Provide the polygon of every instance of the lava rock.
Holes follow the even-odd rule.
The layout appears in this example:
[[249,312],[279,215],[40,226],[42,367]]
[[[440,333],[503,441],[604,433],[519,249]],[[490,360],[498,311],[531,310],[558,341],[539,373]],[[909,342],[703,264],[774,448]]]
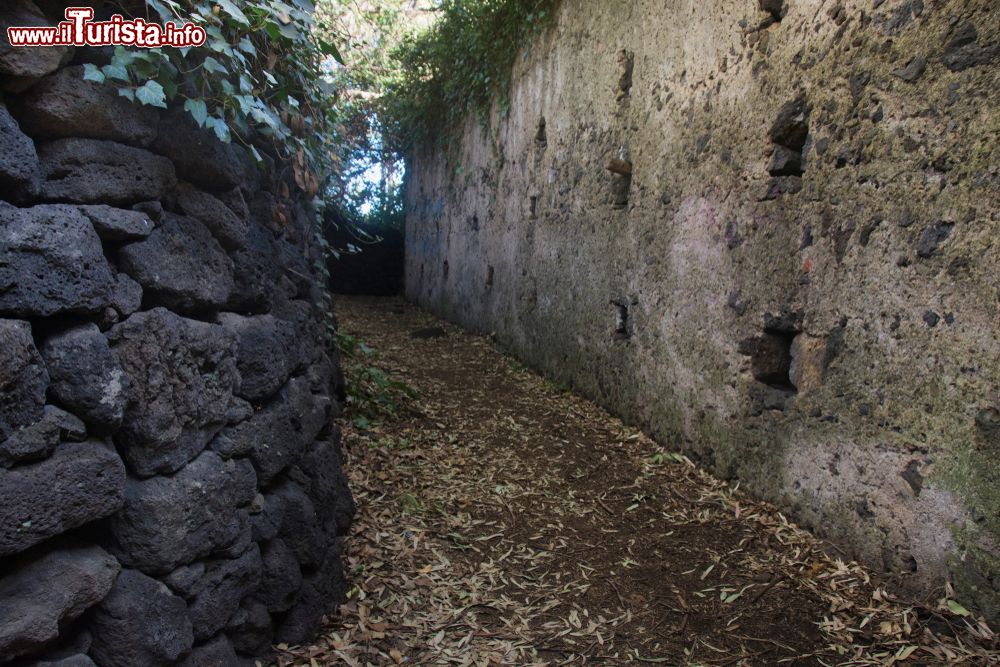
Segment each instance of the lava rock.
[[115,285],[114,277],[104,255],[100,240],[89,220],[73,206],[41,205],[26,209],[0,208],[0,287],[0,312],[26,316],[45,317],[69,313],[96,313],[109,305]]
[[808,135],[808,121],[810,110],[805,98],[800,97],[784,104],[781,108],[769,131],[769,137],[773,143],[783,146],[792,150],[800,152],[804,146]]
[[268,492],[268,494],[258,494],[252,502],[249,508],[253,541],[262,542],[270,540],[277,536],[282,523],[283,507],[280,497]]
[[51,660],[45,660],[32,663],[29,667],[96,667],[95,663],[87,656],[82,654]]
[[234,288],[233,263],[218,243],[201,223],[193,219],[166,213],[161,223],[147,239],[123,247],[119,254],[121,269],[135,279],[156,302],[185,314],[197,314],[201,312],[218,310],[226,304]]
[[11,564],[0,578],[0,655],[7,659],[38,651],[58,638],[61,628],[104,599],[111,589],[120,568],[118,562],[100,547],[67,544],[54,546],[43,552],[30,554]]
[[107,241],[122,241],[142,239],[148,237],[152,232],[155,225],[148,215],[140,211],[120,209],[104,205],[87,205],[78,207],[91,222],[100,237]]
[[186,183],[181,183],[176,193],[177,203],[183,213],[201,222],[226,250],[238,250],[247,246],[248,224],[246,217],[241,218],[219,199],[210,194],[201,191]]
[[165,585],[137,571],[126,569],[120,573],[109,594],[97,608],[92,619],[93,641],[90,653],[101,667],[167,667],[174,664],[191,649],[194,642],[191,621],[184,601],[170,592]]
[[247,248],[230,253],[234,264],[234,274],[241,277],[234,287],[230,302],[233,309],[250,312],[266,312],[270,309],[277,282],[280,275],[275,259],[277,252],[277,244],[273,232],[251,218],[248,229]]
[[802,153],[780,145],[776,145],[768,170],[771,175],[778,176],[786,175],[789,176],[801,176],[803,172],[802,163]]
[[33,424],[15,431],[6,439],[0,442],[0,467],[9,468],[16,463],[44,459],[51,455],[61,440],[82,441],[86,436],[86,426],[79,418],[54,406],[45,405],[41,419]]
[[291,464],[295,463],[329,421],[332,409],[331,399],[325,395],[313,395],[307,378],[297,378],[288,382],[277,397],[247,421],[222,431],[212,444],[212,448],[225,457],[248,456],[252,460],[261,483],[266,485]]
[[329,540],[318,517],[315,507],[300,485],[290,480],[285,480],[272,491],[272,495],[280,502],[282,509],[281,513],[282,521],[278,533],[279,537],[283,539],[303,568],[314,568],[320,564]]
[[1000,43],[985,45],[978,44],[978,33],[973,23],[967,22],[959,26],[947,44],[940,60],[950,71],[962,71],[972,67],[989,64],[1000,60]]
[[115,87],[84,80],[84,66],[75,66],[65,68],[41,80],[28,91],[16,109],[22,125],[32,136],[50,139],[55,138],[80,137],[116,141],[144,146],[152,142],[157,135],[157,114],[151,107],[135,104],[119,95]]
[[122,507],[125,484],[125,469],[119,456],[99,441],[86,441],[78,443],[64,443],[58,446],[51,457],[41,462],[18,466],[8,470],[0,470],[0,555],[15,554],[58,534],[115,513]]
[[161,120],[158,137],[151,147],[157,152],[169,158],[188,181],[210,191],[228,191],[240,185],[250,166],[246,152],[237,145],[221,143],[211,131],[198,128],[186,113],[177,112],[168,115]]
[[111,429],[116,428],[121,424],[125,409],[128,393],[128,379],[110,348],[106,339],[96,325],[90,323],[66,330],[49,337],[42,346],[41,352],[50,376],[50,389],[57,402],[83,418],[87,422]]
[[789,372],[791,367],[790,342],[789,337],[765,333],[757,338],[751,359],[752,374],[755,379],[768,384],[784,385],[789,383]]
[[253,598],[263,604],[270,613],[282,613],[288,611],[295,603],[302,584],[302,576],[298,561],[289,546],[278,537],[264,544],[261,553],[263,561],[263,569],[259,588]]
[[46,200],[81,204],[100,203],[121,206],[160,198],[176,187],[177,181],[173,164],[168,160],[142,149],[102,140],[73,138],[58,140],[42,145],[39,154],[42,178],[41,195]]
[[356,505],[349,487],[346,475],[343,471],[339,445],[339,429],[329,438],[317,441],[292,470],[289,477],[301,484],[314,506],[323,509],[323,513],[334,525],[328,528],[332,534],[346,535],[356,513]]
[[347,587],[340,555],[342,551],[342,540],[338,538],[330,545],[322,566],[318,571],[304,579],[300,595],[296,604],[284,618],[276,630],[274,641],[295,644],[303,643],[313,638],[318,632],[323,615],[336,608],[344,598]]
[[926,228],[918,242],[917,249],[917,255],[922,258],[927,258],[931,257],[942,243],[949,238],[954,226],[953,223],[940,221],[930,225]]
[[0,320],[0,438],[7,438],[21,428],[33,424],[42,417],[49,377],[33,339],[31,325],[27,322],[16,320]]
[[120,273],[115,276],[116,283],[116,287],[112,297],[112,305],[114,309],[120,317],[126,318],[140,309],[142,303],[143,293],[142,287],[126,274]]
[[0,198],[19,204],[25,203],[38,194],[40,174],[38,156],[33,142],[21,129],[4,104],[0,103]]
[[225,424],[238,378],[236,367],[236,340],[220,326],[183,318],[163,308],[137,313],[107,333],[113,349],[129,379],[128,400],[121,429],[115,434],[115,441],[132,469],[140,476],[174,472],[199,454]]
[[238,509],[253,500],[256,488],[248,488],[237,461],[224,461],[212,452],[205,452],[171,477],[155,477],[145,480],[129,479],[125,486],[125,504],[121,511],[110,520],[110,528],[116,554],[125,565],[152,574],[165,574],[184,564],[188,564],[223,550],[239,540],[243,531],[249,531],[245,509]]
[[39,78],[47,75],[54,71],[71,56],[72,49],[64,47],[28,48],[10,46],[6,36],[6,27],[44,27],[54,25],[31,0],[8,0],[0,10],[0,32],[5,36],[0,42],[0,73],[9,79],[4,82],[4,88],[11,90],[22,90]]
[[923,56],[916,56],[904,67],[893,72],[894,75],[906,82],[913,83],[920,79],[926,69],[927,61]]
[[234,650],[233,646],[225,636],[220,635],[202,646],[195,647],[190,654],[178,667],[244,667],[244,662],[239,659]]
[[262,565],[261,552],[256,544],[252,544],[248,550],[237,559],[215,560],[208,562],[204,574],[193,586],[194,597],[188,603],[196,641],[204,641],[225,627],[236,611],[241,601],[257,589],[261,581]]
[[238,338],[237,368],[240,372],[241,380],[237,395],[249,401],[257,402],[272,396],[286,383],[296,364],[295,353],[298,348],[296,327],[293,323],[275,318],[271,315],[244,317],[230,313],[223,313],[218,318],[219,323]]
[[258,656],[265,653],[271,649],[273,632],[271,617],[265,606],[258,602],[246,600],[230,620],[226,633],[236,651],[243,655]]

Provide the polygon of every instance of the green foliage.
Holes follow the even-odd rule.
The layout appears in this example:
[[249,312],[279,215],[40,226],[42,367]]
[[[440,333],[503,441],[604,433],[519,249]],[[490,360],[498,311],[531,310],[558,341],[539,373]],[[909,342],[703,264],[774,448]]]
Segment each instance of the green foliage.
[[110,63],[101,67],[86,65],[85,79],[115,85],[121,95],[140,104],[163,108],[173,103],[181,104],[200,127],[211,129],[222,142],[238,140],[258,159],[262,159],[253,141],[271,141],[277,155],[293,160],[296,185],[312,197],[320,191],[321,178],[332,170],[334,88],[324,75],[332,60],[342,59],[332,42],[318,38],[313,19],[314,8],[310,0],[156,0],[146,0],[147,20],[178,23],[192,21],[207,31],[206,45],[195,48],[129,49],[117,48]]
[[395,54],[401,73],[389,84],[380,109],[393,146],[402,151],[447,136],[446,129],[460,125],[470,113],[478,113],[484,118],[494,100],[499,99],[505,106],[513,64],[517,56],[535,34],[550,23],[557,0],[441,0],[438,10],[440,15],[434,26],[419,36],[406,39]]
[[405,383],[393,379],[382,369],[372,363],[377,355],[375,350],[356,337],[338,333],[337,338],[342,357],[347,393],[347,408],[353,424],[358,428],[367,429],[376,419],[396,417],[407,401],[416,396],[414,390]]

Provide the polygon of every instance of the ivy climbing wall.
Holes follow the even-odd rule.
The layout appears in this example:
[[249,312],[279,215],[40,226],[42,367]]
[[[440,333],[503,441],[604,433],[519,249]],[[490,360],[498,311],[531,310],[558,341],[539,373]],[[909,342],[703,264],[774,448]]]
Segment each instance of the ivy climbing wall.
[[547,375],[598,401],[726,478],[773,502],[849,554],[882,570],[916,595],[931,594],[951,580],[962,598],[995,619],[1000,613],[1000,261],[1000,114],[1000,11],[991,0],[730,0],[561,4],[552,27],[516,60],[508,98],[497,101],[485,124],[474,118],[409,157],[406,293],[421,305],[474,329],[489,332]]
[[[181,111],[134,106],[111,87],[84,80],[84,64],[107,64],[108,49],[9,49],[0,46],[0,457],[0,664],[97,666],[234,666],[268,653],[273,642],[301,643],[315,636],[323,614],[335,608],[346,589],[340,549],[355,510],[340,461],[339,431],[332,420],[339,414],[340,364],[324,341],[327,297],[314,232],[314,215],[282,164],[260,144],[264,164],[257,166],[244,149],[196,128]],[[0,25],[43,25],[52,20],[31,2],[20,0],[0,7]]]

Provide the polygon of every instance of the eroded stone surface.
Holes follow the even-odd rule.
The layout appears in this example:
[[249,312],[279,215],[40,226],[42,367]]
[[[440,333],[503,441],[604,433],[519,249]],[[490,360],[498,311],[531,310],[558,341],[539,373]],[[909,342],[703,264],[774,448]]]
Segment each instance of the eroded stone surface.
[[61,624],[71,621],[106,597],[120,569],[118,562],[98,546],[68,545],[55,545],[51,550],[31,554],[0,575],[0,656],[11,658],[39,650],[58,637]]
[[125,469],[119,456],[105,444],[95,441],[60,443],[51,457],[40,462],[23,464],[7,470],[0,469],[0,556],[14,554],[68,530],[114,514],[122,507],[125,484]]
[[94,324],[86,324],[66,330],[48,337],[42,347],[41,352],[50,376],[50,390],[59,403],[87,421],[108,428],[115,428],[120,425],[124,414],[128,392],[128,378],[110,349],[106,338]]
[[244,508],[253,498],[255,491],[236,461],[224,461],[212,452],[205,452],[171,477],[155,477],[145,480],[129,479],[125,485],[124,506],[110,521],[115,553],[124,564],[151,574],[166,574],[180,565],[188,564],[230,547],[249,526]]
[[183,313],[196,313],[208,310],[218,310],[226,304],[234,288],[233,263],[202,223],[190,218],[165,213],[160,224],[145,240],[126,245],[120,252],[121,268],[143,287],[144,291],[161,304]]
[[195,457],[225,424],[237,381],[235,338],[220,326],[183,318],[163,308],[137,313],[108,333],[111,345],[129,379],[128,400],[121,429],[115,435],[115,440],[131,468],[139,475],[174,472]]
[[26,209],[0,208],[0,313],[28,316],[49,316],[66,313],[90,313],[99,311],[110,303],[115,286],[114,277],[104,255],[100,240],[89,220],[74,207],[61,205],[41,205]]
[[109,594],[95,611],[92,624],[94,638],[90,653],[102,667],[133,667],[140,665],[155,667],[167,667],[174,664],[190,650],[194,641],[191,621],[184,601],[171,593],[165,585],[135,570],[125,569],[120,573]]
[[84,80],[84,66],[75,66],[62,69],[34,85],[18,105],[18,114],[26,131],[36,137],[49,138],[79,137],[117,141],[139,145],[148,145],[157,135],[157,115],[151,107],[135,104],[119,95],[116,87]]
[[56,140],[39,146],[39,155],[42,179],[41,196],[48,201],[90,204],[128,205],[161,197],[175,187],[177,182],[174,166],[169,160],[144,150],[109,141],[89,139],[71,138]]

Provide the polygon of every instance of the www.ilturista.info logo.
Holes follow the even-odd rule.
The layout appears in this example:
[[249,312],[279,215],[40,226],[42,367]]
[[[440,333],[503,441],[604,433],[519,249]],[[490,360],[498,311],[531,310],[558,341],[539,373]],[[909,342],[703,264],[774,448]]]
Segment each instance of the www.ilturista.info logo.
[[140,18],[129,20],[120,15],[114,15],[107,21],[93,22],[94,9],[89,7],[70,7],[65,10],[65,20],[54,27],[7,27],[7,34],[10,46],[17,47],[66,46],[123,46],[149,48],[170,47],[184,48],[204,45],[207,35],[203,28],[192,23],[167,23],[163,25],[148,22]]

